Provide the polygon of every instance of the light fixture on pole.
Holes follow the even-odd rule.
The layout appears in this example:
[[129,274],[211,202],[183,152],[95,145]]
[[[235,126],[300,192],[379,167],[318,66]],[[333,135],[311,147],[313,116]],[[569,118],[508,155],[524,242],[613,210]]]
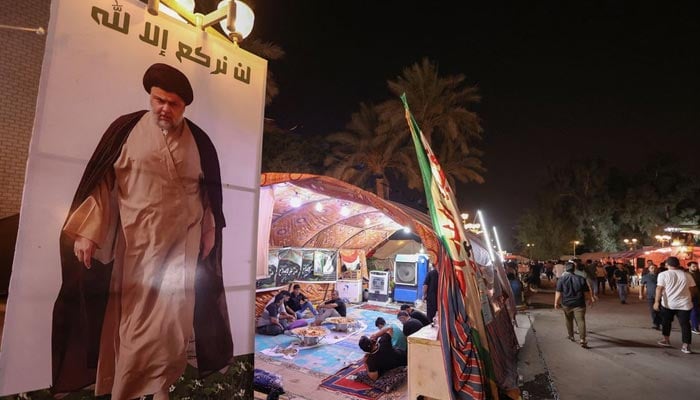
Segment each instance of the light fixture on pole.
[[218,23],[226,34],[228,38],[236,44],[244,39],[251,33],[254,23],[254,14],[249,5],[240,0],[224,0],[219,3],[216,10],[211,12],[206,15],[199,13],[194,13],[194,0],[148,0],[148,12],[154,15],[158,15],[160,2],[166,6],[163,12],[177,18],[181,18],[190,23],[203,30]]
[[488,231],[487,226],[484,219],[483,214],[480,209],[477,212],[480,222],[481,225],[483,229],[484,239],[486,243],[485,244],[489,251],[489,255],[490,255],[492,261],[495,261],[495,256],[493,251],[493,247],[491,244],[491,242]]
[[536,245],[533,243],[527,243],[526,245],[528,252],[528,258],[532,259],[532,248]]
[[504,252],[502,249],[499,237],[495,226],[493,226],[494,235],[496,242],[500,259],[503,264],[504,261]]
[[576,248],[577,246],[580,242],[578,240],[574,240],[573,243],[573,257],[575,260],[576,256]]
[[661,247],[664,247],[665,242],[669,242],[671,240],[671,236],[669,235],[663,234],[665,235],[657,235],[656,234],[655,239],[661,243]]
[[636,248],[636,244],[638,240],[636,238],[630,239],[625,238],[623,241],[629,248],[629,250],[631,250]]

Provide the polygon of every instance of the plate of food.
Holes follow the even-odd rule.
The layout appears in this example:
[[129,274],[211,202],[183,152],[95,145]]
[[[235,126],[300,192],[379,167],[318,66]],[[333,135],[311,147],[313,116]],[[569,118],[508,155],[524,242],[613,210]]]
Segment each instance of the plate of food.
[[347,317],[330,317],[325,320],[326,321],[335,324],[335,326],[334,330],[339,331],[347,331],[349,326],[354,324],[356,321],[355,319]]
[[302,340],[302,346],[312,346],[316,345],[325,337],[328,332],[325,327],[317,326],[310,326],[306,327],[294,328],[291,332]]

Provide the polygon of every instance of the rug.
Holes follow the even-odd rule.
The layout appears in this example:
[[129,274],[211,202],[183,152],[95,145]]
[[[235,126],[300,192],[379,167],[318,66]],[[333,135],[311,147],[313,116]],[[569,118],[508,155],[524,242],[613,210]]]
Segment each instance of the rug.
[[401,309],[397,307],[390,307],[378,305],[367,303],[362,303],[355,308],[360,309],[376,311],[392,315],[392,316],[396,317],[396,315]]
[[270,361],[280,362],[297,368],[301,368],[326,375],[332,375],[340,368],[354,363],[363,357],[364,353],[358,346],[359,338],[363,335],[369,335],[377,330],[374,324],[375,319],[381,316],[389,322],[395,322],[398,326],[402,326],[396,318],[395,310],[389,314],[357,307],[348,309],[348,316],[357,319],[366,329],[362,331],[356,331],[351,335],[339,335],[333,332],[327,343],[335,342],[324,346],[325,338],[321,345],[308,348],[294,350],[294,343],[298,343],[298,339],[294,336],[281,335],[275,336],[255,335],[255,342],[256,357],[261,356]]
[[356,398],[369,400],[378,399],[385,393],[380,390],[363,383],[355,381],[354,378],[361,372],[366,370],[366,366],[363,363],[350,365],[342,369],[333,375],[323,380],[319,386],[330,391],[337,392],[356,397]]

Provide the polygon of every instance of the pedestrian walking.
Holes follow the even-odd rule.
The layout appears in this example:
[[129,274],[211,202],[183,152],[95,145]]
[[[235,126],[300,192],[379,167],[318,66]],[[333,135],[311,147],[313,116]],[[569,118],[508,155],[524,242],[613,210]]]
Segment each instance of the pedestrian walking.
[[[699,307],[700,299],[700,294],[696,294],[692,299],[693,307],[691,313],[691,333],[700,335],[700,305]],[[693,261],[688,264],[689,272],[693,278],[696,288],[700,287],[700,271],[698,267],[698,262]]]
[[644,297],[645,288],[646,290],[646,297],[652,321],[652,329],[660,330],[662,320],[659,311],[654,309],[655,296],[658,276],[657,266],[652,263],[648,265],[647,272],[642,277],[640,283],[639,298],[641,301]]
[[566,273],[557,281],[554,304],[555,309],[563,308],[566,326],[569,340],[575,343],[573,322],[575,318],[578,329],[580,339],[579,344],[584,348],[588,348],[585,317],[587,304],[592,304],[595,300],[591,293],[586,279],[574,273],[576,265],[570,261],[565,264],[565,269]]
[[690,313],[692,309],[692,297],[697,296],[697,289],[692,276],[680,267],[680,263],[677,257],[669,257],[666,261],[666,266],[668,270],[660,273],[658,277],[655,298],[654,309],[661,312],[662,320],[662,332],[663,338],[657,344],[666,347],[671,347],[670,338],[671,324],[674,317],[677,317],[681,329],[682,339],[682,343],[681,352],[688,354],[692,352],[690,348],[691,340]]
[[628,269],[621,263],[617,263],[617,269],[613,273],[614,278],[620,300],[621,304],[626,304],[629,280],[629,274]]

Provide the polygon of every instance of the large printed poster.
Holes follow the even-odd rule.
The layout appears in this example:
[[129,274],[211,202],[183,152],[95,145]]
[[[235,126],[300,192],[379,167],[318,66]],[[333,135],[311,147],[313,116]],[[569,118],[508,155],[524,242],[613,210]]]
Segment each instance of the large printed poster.
[[329,249],[276,248],[268,251],[268,277],[256,281],[256,289],[267,289],[287,286],[293,282],[311,282],[322,283],[335,282],[337,274],[338,262],[338,251]]
[[149,15],[144,4],[133,0],[62,0],[53,2],[28,165],[0,355],[0,395],[50,388],[59,394],[88,387],[96,395],[111,394],[113,399],[130,399],[152,394],[172,396],[183,373],[204,376],[215,374],[224,367],[239,374],[232,393],[225,386],[206,393],[222,398],[251,397],[252,369],[256,239],[266,62],[226,41],[163,15]]

